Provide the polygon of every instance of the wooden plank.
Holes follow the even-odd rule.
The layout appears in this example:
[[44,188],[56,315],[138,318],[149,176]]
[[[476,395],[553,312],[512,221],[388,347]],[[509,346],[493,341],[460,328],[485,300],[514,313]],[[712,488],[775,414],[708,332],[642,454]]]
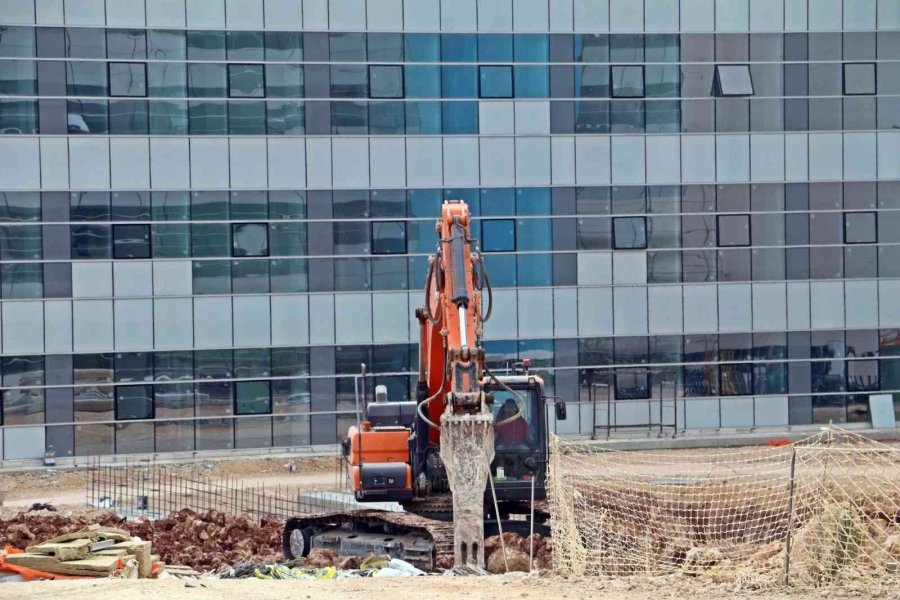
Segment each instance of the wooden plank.
[[26,550],[28,553],[50,555],[54,556],[62,561],[75,560],[87,558],[90,554],[93,542],[89,539],[78,539],[69,542],[59,543],[45,543],[33,546],[29,546]]
[[116,556],[97,556],[87,559],[68,561],[60,561],[55,557],[46,555],[26,553],[22,554],[8,555],[5,560],[10,564],[27,567],[42,571],[60,574],[94,576],[102,577],[112,574],[118,567],[120,558]]
[[115,556],[124,557],[129,555],[129,551],[124,548],[108,548],[99,550],[92,553],[92,555],[103,556]]

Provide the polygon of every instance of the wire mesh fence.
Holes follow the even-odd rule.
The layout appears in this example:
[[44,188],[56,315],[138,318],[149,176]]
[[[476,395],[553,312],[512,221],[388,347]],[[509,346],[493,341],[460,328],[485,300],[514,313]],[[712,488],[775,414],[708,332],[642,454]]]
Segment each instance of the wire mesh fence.
[[[270,516],[282,519],[297,515],[370,508],[357,503],[352,494],[345,492],[338,484],[327,490],[310,490],[308,486],[285,484],[270,485],[230,476],[213,476],[194,473],[178,466],[161,465],[149,460],[135,460],[119,466],[102,465],[96,462],[91,465],[87,482],[87,503],[94,507],[112,509],[127,517],[146,515],[155,519],[186,508],[199,512],[216,510],[232,514],[243,514],[259,518]],[[391,511],[393,506],[378,506]]]
[[548,487],[551,505],[554,564],[562,573],[614,576],[684,574],[734,582],[736,586],[756,588],[795,583],[818,587],[848,585],[878,586],[900,584],[900,448],[885,445],[833,426],[796,444],[774,447],[679,451],[616,451],[554,438]]

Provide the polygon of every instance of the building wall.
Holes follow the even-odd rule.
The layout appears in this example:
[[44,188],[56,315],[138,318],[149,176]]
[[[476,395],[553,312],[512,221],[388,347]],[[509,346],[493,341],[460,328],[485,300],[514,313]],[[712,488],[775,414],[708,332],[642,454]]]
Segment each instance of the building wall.
[[497,368],[530,357],[557,395],[580,400],[558,431],[589,433],[596,419],[606,423],[605,399],[613,397],[616,424],[658,421],[658,398],[678,398],[678,426],[693,429],[806,426],[830,421],[867,423],[867,393],[899,391],[900,250],[896,224],[900,211],[900,0],[269,0],[8,0],[0,5],[0,370],[3,389],[3,457],[38,457],[51,445],[59,456],[332,444],[353,420],[353,376],[364,362],[396,399],[407,395],[416,363],[417,328],[412,321],[442,199],[465,199],[479,218],[474,228],[494,285],[494,316],[486,326],[486,350]]

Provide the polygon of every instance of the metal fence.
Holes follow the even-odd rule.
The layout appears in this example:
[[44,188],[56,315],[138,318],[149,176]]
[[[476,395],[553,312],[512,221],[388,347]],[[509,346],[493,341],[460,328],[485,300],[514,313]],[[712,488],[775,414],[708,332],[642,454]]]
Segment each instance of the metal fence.
[[[336,485],[330,490],[310,490],[308,486],[284,484],[267,485],[229,476],[216,476],[193,473],[181,466],[161,465],[151,460],[134,460],[118,466],[101,465],[98,460],[90,466],[86,492],[88,504],[96,508],[109,508],[126,517],[145,515],[155,519],[186,508],[199,512],[213,509],[232,514],[244,514],[258,518],[269,516],[284,519],[294,515],[369,508],[373,508],[372,504],[360,505],[353,496]],[[399,506],[379,505],[379,509],[400,510]]]

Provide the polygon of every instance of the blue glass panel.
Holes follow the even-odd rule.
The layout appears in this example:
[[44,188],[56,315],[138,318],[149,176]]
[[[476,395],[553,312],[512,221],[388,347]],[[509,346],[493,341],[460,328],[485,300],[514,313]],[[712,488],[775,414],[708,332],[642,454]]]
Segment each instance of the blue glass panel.
[[403,103],[399,102],[373,102],[369,104],[369,133],[373,135],[383,134],[405,134],[405,108]]
[[478,58],[479,62],[509,62],[513,60],[513,37],[509,34],[482,34],[478,36]]
[[475,62],[477,59],[477,36],[473,34],[441,34],[441,59],[446,62]]
[[479,66],[480,86],[479,90],[481,98],[509,98],[513,96],[512,73],[512,66]]
[[[417,256],[408,258],[408,272],[410,285],[415,289],[423,288],[426,282],[427,276],[428,265],[426,256]],[[435,249],[432,245],[432,251]]]
[[441,190],[409,190],[407,194],[408,214],[411,217],[421,217],[436,218],[440,215],[441,201]]
[[609,75],[610,71],[608,66],[586,66],[584,67],[575,67],[575,97],[605,98],[609,98]]
[[18,133],[33,134],[38,132],[37,125],[37,102],[33,100],[4,100],[0,102],[0,133],[5,134]]
[[443,98],[474,98],[478,96],[478,72],[477,67],[473,66],[441,66],[442,94]]
[[421,135],[438,134],[442,133],[441,126],[441,102],[405,102],[406,114],[406,133],[414,135]]
[[[476,217],[480,215],[480,211],[479,190],[475,189],[452,188],[443,190],[443,196],[445,200],[462,200],[468,205],[471,214]],[[477,234],[473,231],[473,236]]]
[[514,36],[514,58],[515,62],[548,62],[549,58],[549,37],[545,34],[518,34]]
[[514,89],[516,97],[527,98],[544,98],[549,97],[549,68],[546,66],[516,66],[514,69]]
[[550,219],[543,218],[531,218],[527,219],[518,219],[516,229],[517,229],[518,249],[530,251],[552,250],[552,231]]
[[478,133],[478,107],[477,102],[460,102],[444,102],[442,108],[443,133],[448,134],[473,134]]
[[481,191],[482,214],[485,216],[510,216],[515,215],[515,196],[513,188],[504,188],[502,189],[485,189]]
[[481,221],[482,231],[482,249],[486,252],[512,252],[516,250],[515,222],[511,219],[489,219]]
[[547,286],[552,285],[552,255],[548,254],[525,254],[517,256],[518,285],[522,287]]
[[405,66],[405,79],[406,97],[411,98],[441,98],[441,76],[440,67],[436,66]]
[[516,191],[516,214],[521,215],[551,215],[551,193],[549,188],[521,188]]
[[405,34],[405,54],[408,61],[415,62],[439,62],[440,58],[440,48],[438,34]]
[[488,271],[491,284],[495,288],[514,287],[517,285],[517,278],[516,255],[512,254],[501,255],[497,254],[485,258],[485,265]]

